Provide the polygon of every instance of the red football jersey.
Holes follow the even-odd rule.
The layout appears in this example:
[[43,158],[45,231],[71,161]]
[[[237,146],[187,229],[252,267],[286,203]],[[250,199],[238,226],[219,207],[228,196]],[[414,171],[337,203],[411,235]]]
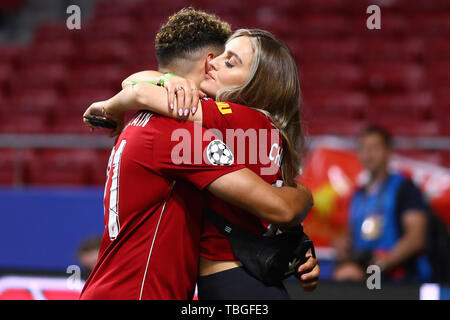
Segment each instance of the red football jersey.
[[[212,99],[202,100],[203,126],[211,130],[216,129],[222,134],[223,140],[233,152],[235,163],[243,164],[257,174],[268,183],[280,185],[282,178],[280,166],[282,155],[282,140],[277,130],[263,113],[254,109],[237,104],[224,102],[216,102]],[[206,203],[209,207],[222,215],[230,221],[248,231],[259,234],[264,233],[268,224],[242,209],[235,207],[221,200],[206,192]],[[227,238],[223,235],[208,221],[204,220],[201,238],[200,255],[206,259],[225,261],[236,260]]]
[[232,164],[217,166],[212,157],[204,155],[204,150],[210,149],[213,143],[217,146],[217,140],[198,124],[166,118],[141,110],[128,124],[117,139],[110,158],[104,199],[105,231],[103,236],[97,264],[89,277],[81,294],[81,299],[191,299],[194,293],[198,267],[200,229],[201,225],[201,210],[203,202],[200,190],[219,177],[244,167]]

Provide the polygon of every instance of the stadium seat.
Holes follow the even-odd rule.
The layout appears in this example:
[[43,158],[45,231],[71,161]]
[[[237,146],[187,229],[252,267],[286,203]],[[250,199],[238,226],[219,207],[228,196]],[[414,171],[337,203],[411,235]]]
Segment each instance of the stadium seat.
[[43,41],[35,43],[29,48],[18,56],[18,64],[22,66],[27,65],[34,64],[38,62],[52,63],[69,63],[72,55],[76,53],[76,47],[73,42],[69,39],[57,39],[59,40]]
[[71,40],[76,39],[81,32],[81,30],[69,30],[66,25],[65,21],[47,21],[49,22],[44,22],[37,25],[34,31],[33,36],[33,43],[48,42],[53,41],[57,41],[70,39]]
[[104,185],[106,181],[106,174],[108,162],[111,153],[111,149],[108,149],[104,150],[98,150],[96,153],[96,158],[95,162],[93,162],[90,168],[90,175],[91,181],[90,179],[90,184],[97,185]]
[[333,14],[309,14],[297,20],[297,24],[291,27],[295,28],[295,34],[305,38],[328,37],[349,35],[351,32],[351,27],[348,19],[347,19],[341,15]]
[[46,132],[47,128],[47,119],[44,114],[34,113],[14,113],[8,112],[6,115],[4,112],[0,118],[0,133],[32,134],[41,133]]
[[121,39],[121,38],[125,40],[132,35],[132,33],[136,32],[136,26],[133,19],[129,17],[133,16],[123,16],[111,17],[105,16],[107,17],[98,17],[87,24],[81,35],[81,39],[84,41],[94,41],[98,40],[102,41],[105,39]]
[[[372,30],[367,28],[367,19],[370,15],[365,14],[367,6],[374,3],[371,3],[366,6],[354,16],[352,16],[349,23],[351,24],[351,31],[352,35],[361,37],[361,39],[371,39],[391,37],[400,39],[410,35],[416,35],[410,31],[409,25],[414,22],[408,21],[402,13],[390,13],[382,12],[381,17],[381,30],[374,29]],[[359,2],[359,0],[353,0],[353,2]]]
[[28,177],[28,183],[35,185],[45,185],[49,184],[58,185],[81,185],[89,183],[89,164],[95,159],[94,152],[90,150],[77,149],[75,150],[48,150],[46,149],[36,153],[36,159],[30,165],[30,169]]
[[0,62],[0,92],[4,94],[9,90],[9,81],[11,78],[14,72],[12,67],[10,63],[2,62]]
[[439,64],[443,62],[450,63],[450,44],[448,37],[434,37],[426,40],[425,53],[425,58],[427,63],[431,65],[432,64],[441,65]]
[[304,127],[307,135],[333,135],[354,136],[358,135],[365,127],[366,125],[365,121],[361,120],[350,119],[343,117],[331,117],[319,114],[312,117],[304,120]]
[[35,63],[23,66],[20,70],[15,72],[11,77],[10,85],[12,93],[23,95],[27,94],[27,92],[23,93],[23,90],[33,89],[60,90],[63,84],[62,80],[67,76],[68,72],[64,64],[49,62],[44,63]]
[[113,90],[110,88],[102,87],[104,88],[86,88],[68,87],[66,89],[66,93],[61,99],[62,103],[55,109],[55,113],[70,114],[77,114],[81,116],[88,107],[94,102],[105,100],[110,98],[116,94],[120,90]]
[[416,62],[421,60],[424,47],[424,43],[422,39],[417,38],[413,39],[402,40],[396,39],[376,38],[374,39],[369,39],[363,42],[362,48],[364,53],[360,56],[366,63],[374,61],[377,62],[398,62],[402,63],[407,62]]
[[384,118],[382,116],[370,119],[371,122],[384,128],[387,128],[391,135],[396,136],[409,136],[413,137],[430,136],[435,136],[439,135],[439,123],[435,121],[416,120],[409,117],[405,117],[400,119],[396,118]]
[[348,120],[364,118],[369,102],[368,96],[364,92],[350,91],[337,91],[327,92],[319,91],[317,92],[312,92],[305,96],[303,103],[305,114],[309,114],[315,118],[320,118],[321,116],[341,118],[347,118]]
[[18,56],[20,56],[18,55],[27,49],[24,46],[15,44],[2,44],[0,47],[0,62],[3,63],[15,64]]
[[356,90],[365,88],[367,81],[362,69],[357,64],[335,63],[324,63],[308,64],[299,64],[299,70],[301,86],[305,92],[312,90]]
[[418,120],[432,118],[433,114],[433,105],[434,101],[432,93],[427,92],[414,92],[406,94],[380,94],[371,97],[370,106],[368,115],[371,119],[379,117],[388,118],[414,118]]
[[427,14],[419,13],[413,16],[410,16],[410,30],[411,34],[413,34],[425,37],[436,36],[446,36],[450,35],[450,20],[447,13],[443,12],[435,12],[437,13]]
[[391,63],[376,63],[366,64],[365,67],[369,81],[369,88],[375,92],[388,91],[412,91],[426,88],[425,73],[422,66],[417,64],[401,63]]
[[56,108],[62,103],[59,94],[55,89],[25,88],[17,88],[11,91],[10,107],[14,109],[15,112],[36,113],[47,113]]
[[15,157],[14,150],[12,149],[0,149],[0,185],[10,185],[14,183],[15,177]]
[[80,49],[80,55],[77,59],[78,62],[89,63],[123,63],[132,58],[133,57],[133,53],[128,43],[122,40],[113,39],[111,40],[106,40],[90,39],[86,38],[82,45]]
[[360,45],[358,40],[354,39],[339,40],[334,38],[329,39],[319,39],[300,41],[292,41],[291,50],[300,63],[300,65],[308,63],[313,63],[319,66],[320,62],[353,62],[357,60],[361,51]]
[[121,82],[126,76],[121,67],[113,64],[87,64],[80,67],[72,68],[64,81],[64,86],[70,90],[70,88],[74,89],[81,88],[79,89],[88,88],[97,89],[106,88],[118,91],[121,89]]

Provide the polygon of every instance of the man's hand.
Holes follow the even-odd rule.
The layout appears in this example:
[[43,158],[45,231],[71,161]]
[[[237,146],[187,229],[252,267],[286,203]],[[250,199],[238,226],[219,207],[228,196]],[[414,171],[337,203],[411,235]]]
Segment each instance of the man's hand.
[[85,116],[102,116],[107,118],[113,121],[117,124],[116,129],[112,130],[109,137],[113,137],[119,135],[123,128],[124,124],[124,112],[117,110],[111,110],[108,107],[108,100],[103,101],[95,102],[88,107],[83,115],[83,119],[84,123],[88,126],[93,130],[98,128],[89,123],[84,117]]
[[297,271],[298,272],[296,275],[300,281],[301,287],[302,285],[303,290],[308,291],[312,291],[316,289],[319,279],[320,272],[320,268],[318,264],[318,259],[312,257],[311,253],[306,253],[307,260],[304,264],[300,265]]

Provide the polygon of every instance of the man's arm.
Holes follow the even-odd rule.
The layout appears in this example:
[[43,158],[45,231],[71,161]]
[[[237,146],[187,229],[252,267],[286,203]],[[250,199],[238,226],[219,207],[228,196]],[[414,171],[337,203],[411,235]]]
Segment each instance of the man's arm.
[[279,188],[270,185],[252,171],[248,169],[241,169],[224,175],[215,180],[207,186],[207,190],[219,198],[243,209],[268,222],[286,227],[295,226],[305,219],[313,204],[313,198],[310,190],[303,185],[299,184],[297,188],[291,187],[283,187]]
[[404,230],[404,234],[398,241],[387,257],[374,263],[378,264],[384,270],[388,270],[402,264],[409,258],[419,253],[423,250],[425,243],[427,220],[426,214],[424,211],[416,210],[410,210],[402,214],[401,222]]

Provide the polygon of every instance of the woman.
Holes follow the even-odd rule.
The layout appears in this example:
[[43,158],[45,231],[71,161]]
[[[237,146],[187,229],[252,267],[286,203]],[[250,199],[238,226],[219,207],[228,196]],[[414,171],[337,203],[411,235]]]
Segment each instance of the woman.
[[[183,113],[189,121],[201,121],[206,128],[217,128],[225,135],[226,129],[255,129],[273,132],[275,127],[282,136],[266,138],[271,142],[263,150],[271,161],[260,159],[255,163],[244,157],[246,166],[257,173],[268,182],[273,184],[280,180],[289,185],[294,185],[300,163],[299,153],[303,140],[299,113],[300,89],[296,64],[288,48],[266,31],[241,29],[234,33],[227,42],[225,52],[210,62],[206,76],[200,87],[208,96],[227,103],[216,103],[210,99],[195,104],[190,115]],[[200,299],[287,299],[288,295],[283,287],[265,285],[250,275],[235,257],[226,237],[205,220],[202,236],[200,266],[198,283]],[[123,117],[123,111],[127,109],[146,109],[169,116],[176,117],[173,107],[177,101],[178,107],[192,105],[192,92],[197,93],[198,89],[174,77],[165,81],[165,87],[169,89],[169,94],[150,84],[136,84],[107,101],[94,104],[87,110],[86,114],[95,114],[100,109],[105,114],[119,122]],[[207,205],[235,224],[251,232],[262,234],[266,231],[265,225],[255,217],[207,194]],[[276,172],[261,174],[264,170],[275,165],[282,165]],[[312,276],[312,288],[318,280]],[[148,80],[158,80],[160,74],[155,73],[155,79]],[[239,157],[240,152],[235,151],[235,157]],[[171,107],[167,109],[167,98]],[[251,147],[246,145],[245,151]],[[252,106],[248,108],[241,105]]]

